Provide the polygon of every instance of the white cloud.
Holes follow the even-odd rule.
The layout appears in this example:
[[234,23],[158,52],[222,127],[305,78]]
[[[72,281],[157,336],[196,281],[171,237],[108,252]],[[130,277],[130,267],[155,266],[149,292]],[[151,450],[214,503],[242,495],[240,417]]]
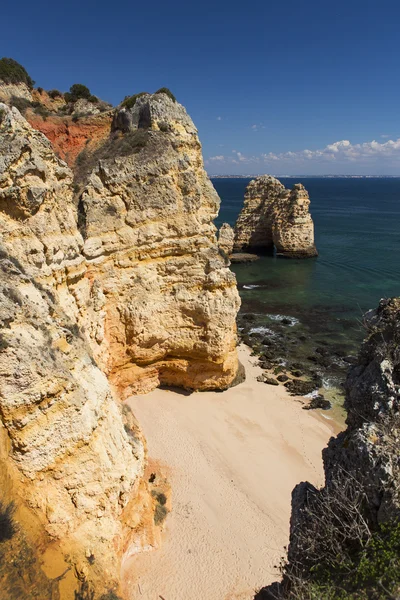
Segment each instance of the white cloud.
[[261,129],[265,129],[265,125],[264,127],[263,123],[257,123],[259,124],[255,124],[251,125],[251,129],[256,132],[260,130]]
[[219,115],[217,118],[218,121],[221,121],[222,119],[221,115],[220,117]]
[[208,161],[226,161],[225,156],[221,155],[217,155],[208,158]]
[[323,148],[314,150],[307,149],[296,151],[290,151],[279,153],[267,152],[257,156],[248,156],[236,150],[232,150],[233,156],[218,156],[212,157],[208,160],[223,162],[227,164],[276,164],[280,163],[284,166],[290,163],[295,164],[319,163],[332,164],[356,163],[363,165],[378,163],[380,158],[386,164],[394,161],[400,169],[400,137],[396,140],[389,139],[381,142],[374,140],[367,142],[357,144],[353,144],[348,140],[340,140],[327,145]]

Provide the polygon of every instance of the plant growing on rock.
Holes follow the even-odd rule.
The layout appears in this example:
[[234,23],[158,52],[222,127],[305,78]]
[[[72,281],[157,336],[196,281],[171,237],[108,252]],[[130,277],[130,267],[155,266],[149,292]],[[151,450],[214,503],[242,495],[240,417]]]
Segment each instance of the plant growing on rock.
[[164,87],[161,88],[154,93],[157,94],[166,94],[169,98],[175,102],[176,102],[176,99],[174,95],[168,88]]
[[88,87],[82,84],[77,83],[71,86],[69,92],[64,93],[64,97],[67,102],[75,102],[80,99],[88,99],[92,96],[90,91]]
[[35,83],[29,75],[24,67],[12,58],[7,58],[3,57],[0,61],[0,79],[4,82],[8,84],[14,84],[25,83],[31,90]]
[[123,107],[127,109],[132,109],[135,104],[138,98],[147,94],[146,92],[140,92],[140,93],[130,96],[126,96],[123,101],[121,105]]
[[52,99],[54,99],[58,97],[61,98],[63,97],[63,95],[60,91],[56,89],[53,89],[49,91],[48,94]]

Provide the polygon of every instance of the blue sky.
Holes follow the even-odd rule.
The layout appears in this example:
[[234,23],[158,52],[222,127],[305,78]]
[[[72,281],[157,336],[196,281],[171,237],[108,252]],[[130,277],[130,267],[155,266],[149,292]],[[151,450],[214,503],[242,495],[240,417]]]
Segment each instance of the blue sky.
[[2,8],[2,29],[0,55],[12,57],[22,63],[40,87],[67,90],[73,82],[86,83],[93,93],[115,104],[126,95],[167,86],[186,107],[199,130],[207,168],[210,173],[337,174],[400,174],[400,111],[399,42],[400,2],[391,0],[286,1],[251,0],[241,3],[223,0],[148,2],[121,1],[117,3],[88,0],[62,2],[21,0],[7,3]]

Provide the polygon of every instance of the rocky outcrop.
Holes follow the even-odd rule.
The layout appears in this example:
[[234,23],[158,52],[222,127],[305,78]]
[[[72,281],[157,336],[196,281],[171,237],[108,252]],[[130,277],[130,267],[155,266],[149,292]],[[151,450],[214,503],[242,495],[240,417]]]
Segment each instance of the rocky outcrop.
[[[319,491],[308,483],[301,483],[293,490],[288,562],[284,569],[283,584],[264,590],[257,598],[290,598],[309,597],[310,589],[319,573],[324,577],[327,572],[331,582],[339,581],[340,592],[343,577],[357,568],[357,562],[369,539],[385,523],[395,525],[400,517],[400,466],[398,449],[400,438],[400,298],[381,300],[379,308],[366,314],[364,321],[366,336],[356,365],[350,369],[346,384],[347,429],[331,440],[323,453],[325,476],[325,486]],[[374,598],[373,590],[375,584],[381,589],[378,566],[376,575],[371,567],[369,591]],[[379,539],[381,556],[385,555],[384,534]],[[350,585],[357,582],[350,576]]]
[[[6,465],[16,489],[15,493],[38,517],[50,538],[58,540],[78,569],[91,580],[102,580],[105,584],[104,571],[110,567],[117,569],[118,558],[138,542],[131,534],[142,518],[138,503],[129,508],[128,502],[138,496],[144,465],[144,447],[139,430],[126,426],[106,377],[96,364],[87,338],[79,327],[78,308],[69,284],[85,275],[86,267],[82,252],[83,240],[77,226],[77,210],[72,197],[72,171],[55,156],[50,143],[44,135],[32,129],[16,109],[0,105],[0,219],[1,227],[0,302],[1,328],[0,375],[0,410],[3,447],[10,447]],[[97,563],[90,569],[85,555],[92,551]]]
[[296,184],[292,190],[287,190],[280,181],[273,177],[265,175],[252,180],[246,188],[244,204],[235,226],[235,233],[234,252],[245,250],[256,252],[262,250],[272,250],[276,248],[277,253],[288,257],[301,258],[316,256],[317,252],[314,243],[314,226],[309,210],[309,195],[302,184]]
[[86,148],[77,161],[75,173],[56,156],[49,140],[31,126],[16,109],[0,103],[0,313],[1,321],[0,378],[0,467],[8,470],[17,495],[39,519],[48,536],[59,543],[83,577],[96,581],[117,578],[119,558],[145,545],[154,533],[138,526],[152,507],[143,482],[144,444],[133,417],[123,417],[116,401],[136,392],[146,392],[163,383],[193,389],[222,389],[234,383],[238,373],[235,320],[239,302],[235,279],[218,250],[213,222],[219,207],[219,199],[204,171],[197,131],[184,109],[164,94],[143,96],[129,112],[130,124],[123,132],[117,126],[92,152]]
[[[234,381],[237,371],[235,319],[239,304],[235,280],[218,251],[213,222],[219,207],[219,199],[204,170],[197,132],[185,109],[164,94],[140,96],[132,109],[120,111],[124,117],[123,133],[119,128],[123,119],[117,115],[111,140],[97,155],[94,169],[90,158],[86,170],[87,183],[80,197],[81,228],[85,238],[83,252],[88,265],[87,277],[96,283],[91,289],[93,311],[86,317],[92,332],[95,355],[114,383],[125,394],[149,390],[161,384],[181,386],[192,389],[223,389]],[[76,296],[80,298],[83,293],[77,285]]]
[[227,223],[223,223],[219,229],[218,240],[218,245],[221,250],[228,256],[232,254],[234,242],[234,236],[235,236],[233,228]]
[[33,100],[32,91],[25,83],[5,83],[0,78],[0,102],[9,102],[13,98],[21,98],[30,102]]

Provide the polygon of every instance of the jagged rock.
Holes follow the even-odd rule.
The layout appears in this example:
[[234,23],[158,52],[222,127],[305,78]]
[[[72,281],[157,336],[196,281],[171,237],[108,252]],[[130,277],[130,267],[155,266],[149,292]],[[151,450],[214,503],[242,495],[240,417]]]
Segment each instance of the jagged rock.
[[[328,540],[330,532],[325,530],[324,503],[329,500],[331,515],[333,507],[342,512],[347,521],[339,535],[346,540],[349,528],[358,515],[372,532],[383,521],[400,518],[400,463],[399,459],[400,427],[400,298],[382,300],[377,310],[371,311],[365,317],[366,338],[362,346],[357,365],[352,367],[347,378],[345,406],[348,412],[347,429],[331,440],[323,453],[325,477],[325,487],[318,491],[308,483],[299,484],[294,490],[292,496],[292,510],[287,573],[294,573],[296,577],[308,578],[310,568],[317,564],[324,549],[314,545],[312,551],[304,546],[308,531],[317,528],[319,539]],[[354,537],[346,542],[355,545],[358,540]],[[354,498],[361,497],[358,505],[354,509]],[[346,513],[346,505],[353,507],[351,513]],[[338,512],[337,517],[339,525],[343,520]],[[289,578],[284,578],[284,585],[289,585]]]
[[50,538],[58,541],[66,554],[78,565],[84,563],[84,548],[95,548],[96,563],[88,579],[103,579],[102,569],[118,568],[118,559],[126,549],[136,547],[136,540],[128,535],[123,524],[124,518],[132,531],[140,519],[140,511],[134,512],[126,506],[138,490],[144,467],[144,446],[139,431],[125,430],[123,419],[106,378],[92,358],[89,346],[77,327],[63,312],[50,293],[31,278],[17,260],[2,247],[0,251],[0,361],[1,467],[14,483],[14,497],[25,503],[39,518]]
[[298,379],[294,379],[287,382],[285,386],[291,395],[296,396],[303,396],[308,394],[314,391],[316,387],[315,383],[311,381],[306,381]]
[[104,307],[88,318],[91,328],[103,332],[96,341],[95,354],[115,385],[126,394],[152,389],[161,383],[195,389],[224,389],[235,379],[237,368],[235,319],[239,304],[235,279],[218,250],[213,222],[219,207],[219,199],[203,168],[200,145],[195,127],[183,107],[164,94],[140,96],[132,109],[120,111],[130,115],[131,129],[122,136],[117,131],[101,160],[88,175],[88,182],[80,200],[85,241],[83,251],[101,293],[105,296]]
[[9,102],[13,98],[22,98],[30,102],[33,100],[32,93],[28,86],[24,83],[5,83],[0,79],[0,102]]
[[94,103],[90,102],[84,98],[79,98],[74,104],[73,108],[73,112],[76,114],[95,115],[100,113],[98,106]]
[[[219,253],[213,223],[220,201],[204,170],[198,133],[183,107],[161,94],[143,99],[137,123],[147,129],[112,133],[96,152],[87,154],[75,173],[55,155],[49,139],[31,127],[17,110],[0,103],[0,316],[1,322],[0,375],[1,457],[11,456],[6,462],[18,493],[52,538],[57,539],[82,576],[118,578],[120,556],[146,543],[147,530],[135,531],[143,512],[151,510],[141,480],[144,463],[143,441],[137,427],[124,421],[115,400],[135,392],[145,392],[162,383],[197,389],[222,389],[240,381],[243,375],[237,361],[235,319],[239,304],[235,278]],[[95,555],[94,567],[89,569],[87,556]],[[79,194],[75,196],[78,175]]]
[[310,203],[307,191],[301,184],[296,184],[291,191],[286,189],[280,181],[271,176],[265,175],[252,180],[246,188],[244,204],[235,226],[234,252],[247,251],[272,250],[275,246],[277,253],[290,257],[305,258],[318,255],[314,243],[314,226],[309,210]]
[[319,394],[314,397],[311,400],[309,404],[303,407],[304,410],[310,410],[319,408],[323,410],[327,410],[331,408],[331,404],[329,400],[328,400],[322,395]]
[[234,241],[234,231],[232,227],[227,223],[223,223],[219,230],[218,241],[218,245],[221,250],[228,256],[232,254],[233,247]]

